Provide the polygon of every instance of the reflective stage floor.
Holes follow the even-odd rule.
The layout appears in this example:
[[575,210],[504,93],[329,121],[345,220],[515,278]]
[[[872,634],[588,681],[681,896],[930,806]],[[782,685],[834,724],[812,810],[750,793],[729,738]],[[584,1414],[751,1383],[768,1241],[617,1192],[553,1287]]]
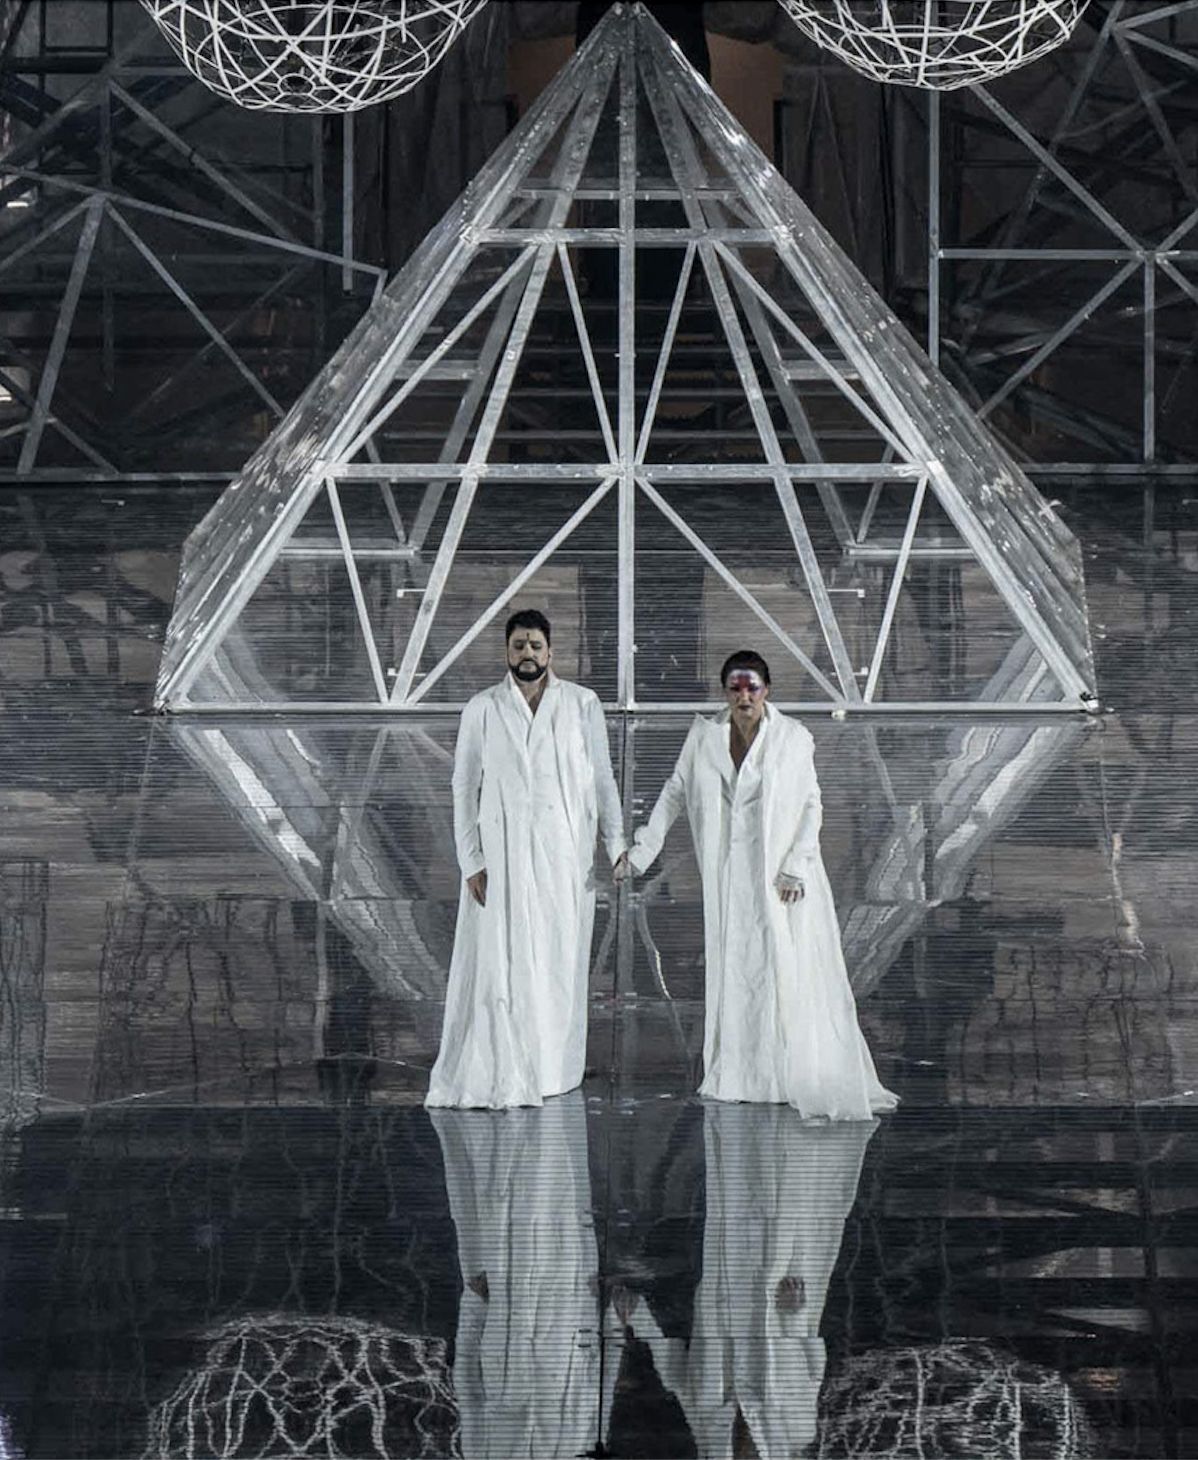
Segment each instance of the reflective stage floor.
[[[700,912],[695,868],[682,827],[631,898],[601,886],[593,962],[589,1075],[582,1090],[535,1111],[426,1114],[420,1104],[437,1039],[457,892],[450,824],[451,713],[400,721],[158,719],[146,714],[183,537],[212,498],[199,490],[0,491],[0,1457],[488,1456],[1155,1457],[1198,1457],[1198,861],[1198,518],[1189,491],[1086,485],[1064,507],[1084,545],[1105,714],[1004,720],[811,720],[825,800],[824,848],[866,1032],[901,1109],[871,1127],[806,1124],[784,1108],[710,1105],[692,1096],[702,1031]],[[686,732],[686,715],[611,717],[611,739],[631,821],[650,805]],[[725,639],[719,623],[700,625],[713,657]]]

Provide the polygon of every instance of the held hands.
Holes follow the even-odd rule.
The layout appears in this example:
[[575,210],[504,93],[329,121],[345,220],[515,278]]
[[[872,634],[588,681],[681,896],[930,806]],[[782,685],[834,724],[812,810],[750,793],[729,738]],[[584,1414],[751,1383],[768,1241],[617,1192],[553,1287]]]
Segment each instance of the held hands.
[[[487,874],[485,869],[467,878],[467,886],[473,900],[480,906],[486,907]],[[622,853],[612,869],[613,882],[620,883],[632,877],[634,872],[625,853]]]

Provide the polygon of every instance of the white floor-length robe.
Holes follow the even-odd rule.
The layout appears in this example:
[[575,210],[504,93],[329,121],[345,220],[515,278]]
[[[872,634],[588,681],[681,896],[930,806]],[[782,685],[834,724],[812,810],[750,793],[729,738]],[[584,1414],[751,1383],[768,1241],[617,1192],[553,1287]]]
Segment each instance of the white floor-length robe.
[[581,1091],[574,1091],[539,1108],[498,1112],[437,1110],[430,1115],[441,1144],[463,1285],[457,1327],[453,1376],[460,1414],[462,1460],[538,1460],[593,1451],[598,1420],[596,1396],[601,1386],[602,1358],[598,1327],[598,1256],[587,1155],[586,1111]]
[[[705,935],[705,1002],[704,1077],[699,1093],[716,1099],[790,1103],[805,1115],[861,1120],[898,1102],[880,1083],[860,1027],[844,962],[834,904],[819,848],[822,808],[809,731],[766,705],[762,724],[738,772],[731,758],[729,712],[712,719],[697,718],[646,826],[638,831],[629,860],[642,873],[658,855],[670,826],[684,808],[688,814],[703,884]],[[783,904],[774,885],[779,872],[802,878],[806,895],[796,903]]]
[[865,1151],[878,1122],[813,1123],[787,1107],[705,1106],[706,1202],[702,1271],[689,1340],[664,1337],[646,1301],[638,1299],[627,1321],[634,1335],[649,1345],[660,1380],[679,1398],[701,1460],[732,1460],[738,1409],[762,1460],[792,1460],[814,1441],[818,1426],[818,1399],[826,1368],[826,1350],[820,1329],[829,1286],[842,1243],[845,1223],[856,1196]]
[[[594,916],[596,832],[600,829],[612,863],[625,850],[620,799],[612,770],[604,715],[594,692],[550,675],[535,715],[511,676],[470,700],[461,716],[453,770],[454,830],[462,883],[440,1051],[431,1075],[426,1105],[499,1108],[533,1104],[578,1086],[584,1076],[588,973]],[[486,905],[479,906],[468,891],[467,878],[486,869]]]

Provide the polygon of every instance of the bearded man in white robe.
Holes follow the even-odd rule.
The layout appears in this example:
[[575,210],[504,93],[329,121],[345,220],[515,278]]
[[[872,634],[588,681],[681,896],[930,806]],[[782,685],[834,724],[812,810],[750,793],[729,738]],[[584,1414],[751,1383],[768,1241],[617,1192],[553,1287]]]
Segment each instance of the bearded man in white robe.
[[550,622],[535,609],[512,614],[505,631],[508,672],[500,683],[472,698],[461,713],[453,775],[454,829],[462,886],[441,1043],[425,1103],[430,1106],[487,1107],[535,1106],[580,1084],[585,1071],[588,977],[595,904],[594,864],[597,830],[613,865],[622,864],[625,850],[621,803],[611,765],[605,720],[596,694],[553,675]]
[[880,1083],[860,1028],[844,962],[834,904],[819,847],[822,806],[809,731],[769,707],[769,669],[761,655],[742,650],[728,658],[720,674],[728,708],[713,719],[696,717],[675,767],[617,877],[646,870],[659,853],[668,830],[684,808],[688,815],[703,885],[705,940],[705,1010],[704,1077],[699,1094],[722,1100],[790,1103],[805,1115],[863,1120],[898,1103]]

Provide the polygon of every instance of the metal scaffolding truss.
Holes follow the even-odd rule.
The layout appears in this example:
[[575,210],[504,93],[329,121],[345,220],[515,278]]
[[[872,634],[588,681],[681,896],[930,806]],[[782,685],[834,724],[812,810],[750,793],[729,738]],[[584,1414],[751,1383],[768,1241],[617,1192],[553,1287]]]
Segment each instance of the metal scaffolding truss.
[[1198,449],[1198,420],[1192,408],[1198,346],[1198,191],[1193,162],[1198,125],[1192,94],[1198,65],[1198,0],[1150,5],[1113,0],[1089,6],[1074,42],[1090,27],[1091,43],[1058,55],[1056,68],[1038,71],[1035,93],[976,87],[948,98],[929,96],[929,351],[975,404],[979,415],[1033,459],[1128,465],[1192,461]]
[[[202,234],[209,232],[263,248],[281,258],[280,278],[268,285],[256,303],[259,307],[293,284],[312,263],[336,266],[368,277],[379,293],[384,271],[301,243],[293,237],[258,233],[196,216],[190,216],[96,187],[43,176],[31,170],[9,169],[10,174],[44,183],[66,200],[47,225],[0,260],[0,274],[57,233],[75,232],[74,249],[67,284],[57,308],[49,349],[36,374],[36,387],[31,390],[13,370],[0,367],[0,383],[12,398],[29,408],[13,433],[21,439],[14,473],[17,478],[34,477],[43,461],[42,448],[47,431],[56,435],[96,472],[118,477],[122,468],[106,454],[106,441],[97,444],[88,424],[72,423],[72,410],[59,388],[69,342],[92,266],[99,261],[105,228],[131,260],[138,261],[179,306],[205,336],[179,371],[157,381],[155,391],[140,404],[144,410],[187,376],[222,356],[272,419],[281,420],[284,410],[261,371],[253,369],[229,338],[233,331],[223,313],[206,306],[178,278],[167,255],[142,233],[142,215],[164,216]],[[253,304],[233,322],[234,329],[256,308]],[[61,467],[50,466],[48,475],[55,480],[62,479]]]
[[[1073,537],[642,7],[615,7],[550,86],[187,542],[156,698],[160,707],[414,710],[455,706],[494,673],[471,649],[513,599],[543,598],[554,565],[586,549],[607,569],[615,669],[603,697],[619,709],[708,703],[707,693],[657,695],[637,675],[641,606],[653,590],[653,552],[689,555],[703,572],[705,613],[739,612],[782,653],[790,673],[780,698],[796,707],[844,710],[975,706],[1005,655],[1028,648],[1035,659],[1021,702],[1077,708],[1093,703],[1093,677],[1080,551]],[[949,569],[999,647],[969,682],[940,697],[896,665],[892,631],[920,574]],[[331,655],[328,636],[295,645],[313,620],[299,597],[317,600],[357,631]],[[785,591],[758,581],[754,563],[782,565]],[[584,612],[601,618],[600,589],[589,589]]]
[[[117,478],[170,464],[194,470],[220,462],[223,439],[247,452],[286,411],[292,375],[305,378],[382,288],[386,271],[354,256],[354,120],[339,124],[340,159],[328,161],[320,123],[269,118],[241,156],[233,155],[214,102],[175,60],[154,54],[158,36],[148,17],[117,41],[111,8],[97,4],[94,14],[109,16],[105,47],[64,52],[45,44],[46,9],[17,6],[4,42],[0,92],[0,133],[9,144],[0,158],[0,296],[6,317],[0,340],[0,474],[20,481]],[[326,172],[341,194],[335,207],[326,195]]]

